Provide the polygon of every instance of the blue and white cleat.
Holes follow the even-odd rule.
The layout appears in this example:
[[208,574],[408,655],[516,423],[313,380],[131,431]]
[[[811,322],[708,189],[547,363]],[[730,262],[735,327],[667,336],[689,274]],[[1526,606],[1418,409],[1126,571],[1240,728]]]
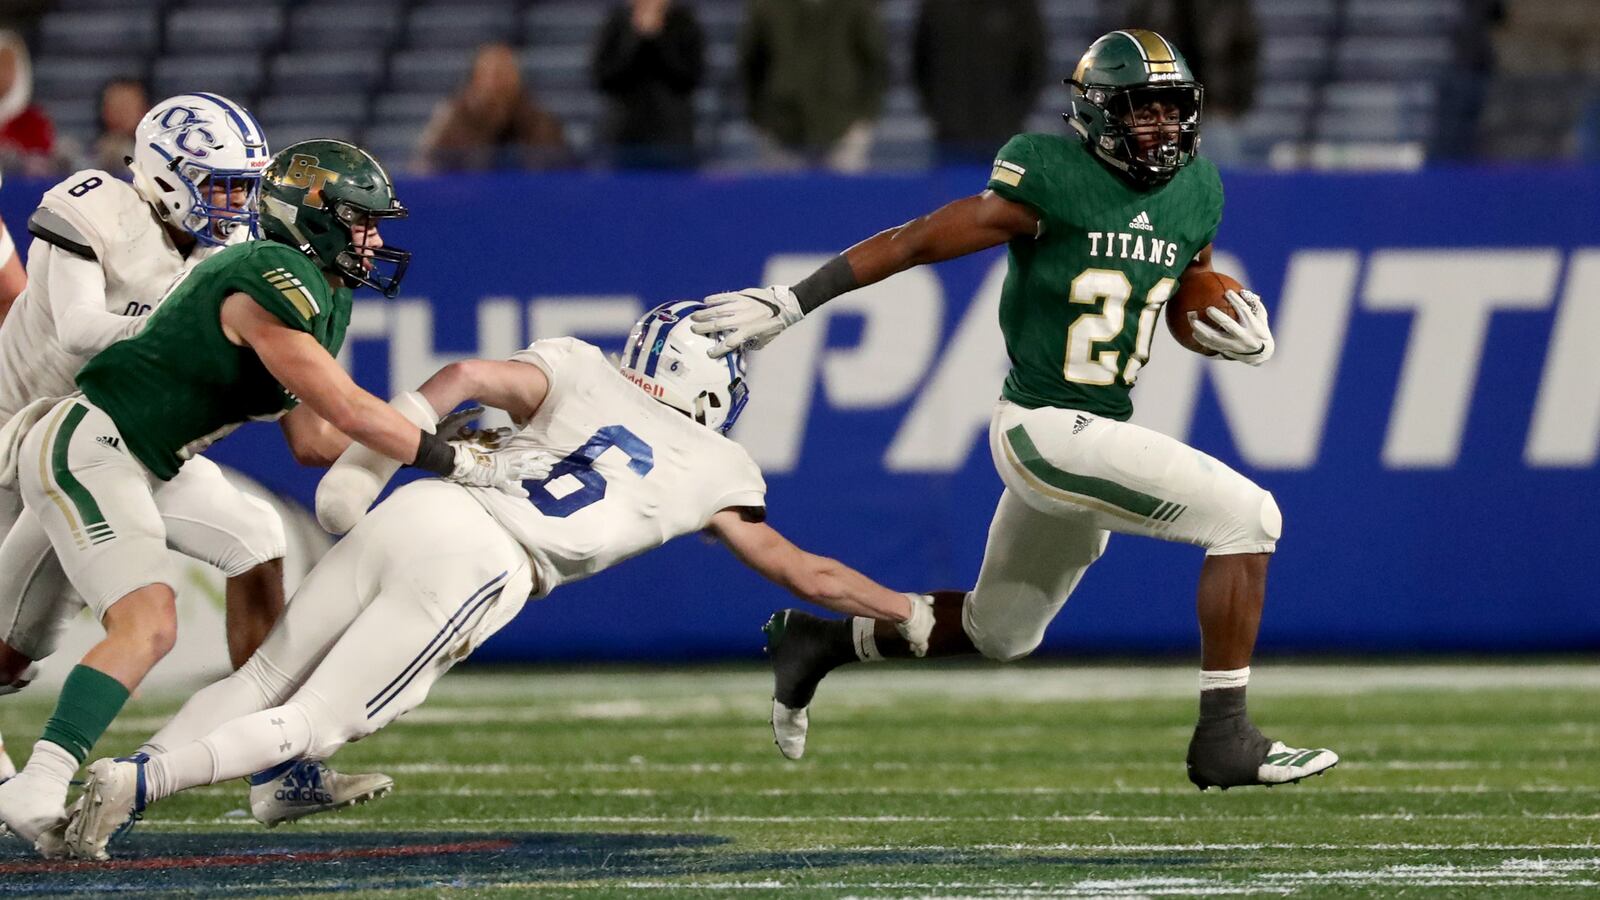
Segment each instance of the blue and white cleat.
[[81,796],[65,829],[66,852],[75,859],[102,861],[111,859],[107,848],[111,839],[125,832],[142,814],[146,805],[146,787],[145,766],[149,758],[142,753],[131,757],[98,760],[87,768],[88,777]]
[[393,779],[383,773],[348,775],[336,772],[320,761],[297,760],[251,777],[250,805],[253,818],[270,828],[308,816],[363,804],[388,794],[394,787]]

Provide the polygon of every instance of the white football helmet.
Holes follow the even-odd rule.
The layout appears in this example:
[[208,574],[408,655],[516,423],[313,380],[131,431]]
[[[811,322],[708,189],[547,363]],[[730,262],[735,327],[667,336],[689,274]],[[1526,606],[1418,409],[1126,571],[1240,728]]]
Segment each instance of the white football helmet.
[[[130,162],[135,187],[166,223],[195,236],[203,244],[216,245],[258,238],[257,207],[261,175],[272,159],[260,125],[244,107],[216,94],[196,93],[174,96],[155,105],[136,127],[134,155]],[[218,206],[210,202],[211,190],[221,178],[231,199],[233,191],[244,187],[247,199],[239,206],[226,199]]]
[[715,360],[707,354],[717,341],[710,337],[694,333],[689,327],[688,316],[707,307],[700,301],[685,300],[666,303],[651,310],[632,328],[619,365],[624,375],[659,401],[724,434],[731,429],[748,400],[742,353],[735,351]]

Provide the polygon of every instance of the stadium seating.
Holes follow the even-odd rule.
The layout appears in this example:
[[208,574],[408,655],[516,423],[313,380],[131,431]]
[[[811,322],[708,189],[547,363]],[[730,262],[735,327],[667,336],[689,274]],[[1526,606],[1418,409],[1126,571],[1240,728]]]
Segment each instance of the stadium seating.
[[[36,27],[38,97],[53,111],[60,131],[84,145],[93,139],[95,98],[104,81],[121,76],[146,77],[157,95],[207,87],[257,107],[275,142],[318,129],[379,143],[405,158],[431,111],[464,81],[475,46],[496,39],[515,44],[532,92],[566,124],[570,139],[585,156],[605,103],[591,82],[593,44],[611,4],[605,0],[267,0],[240,7],[189,0],[59,0]],[[1241,124],[1248,158],[1266,161],[1275,146],[1307,141],[1405,145],[1428,138],[1440,84],[1455,64],[1451,31],[1460,19],[1463,0],[1270,0],[1256,5],[1262,39],[1258,104]],[[712,165],[739,166],[759,158],[759,140],[745,122],[734,63],[745,0],[679,0],[693,5],[707,37],[707,78],[695,101],[701,139]],[[890,43],[893,80],[873,157],[875,166],[920,167],[933,158],[930,131],[908,77],[910,44],[920,0],[881,0],[879,8]],[[1052,70],[1069,72],[1089,40],[1116,21],[1117,0],[1042,0]],[[1541,48],[1592,66],[1594,41],[1570,38],[1578,20],[1562,0],[1524,0]],[[1053,81],[1042,95],[1030,126],[1055,129],[1069,98]],[[1569,100],[1555,116],[1573,115]]]

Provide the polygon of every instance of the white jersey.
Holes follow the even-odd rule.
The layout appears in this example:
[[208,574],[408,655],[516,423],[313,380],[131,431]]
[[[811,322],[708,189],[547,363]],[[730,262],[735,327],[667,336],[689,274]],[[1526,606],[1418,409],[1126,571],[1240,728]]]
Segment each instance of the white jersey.
[[731,507],[764,513],[766,485],[758,467],[740,445],[657,401],[631,382],[594,346],[570,337],[539,341],[511,358],[538,366],[549,378],[551,390],[536,415],[509,440],[507,447],[538,447],[565,457],[543,483],[526,483],[531,495],[526,501],[493,489],[467,489],[529,554],[536,576],[535,596],[544,596],[560,584],[581,579],[678,537],[704,529],[717,512]]
[[[155,307],[178,277],[216,249],[199,245],[185,258],[149,205],[131,185],[97,169],[76,173],[46,192],[29,225],[37,236],[28,262],[28,287],[17,299],[0,330],[0,422],[8,419],[34,398],[65,396],[75,391],[74,377],[90,357],[113,341],[131,335],[139,326],[106,317],[143,317]],[[50,262],[56,257],[96,260],[104,277],[104,298],[50,296]]]

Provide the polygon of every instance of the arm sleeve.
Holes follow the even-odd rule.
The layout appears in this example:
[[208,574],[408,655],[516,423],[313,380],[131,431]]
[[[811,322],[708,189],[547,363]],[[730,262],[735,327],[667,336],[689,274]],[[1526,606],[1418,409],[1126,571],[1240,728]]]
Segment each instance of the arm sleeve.
[[132,336],[144,326],[145,318],[121,315],[105,311],[105,277],[99,263],[70,253],[50,244],[40,243],[35,251],[46,255],[46,292],[58,341],[70,352],[84,356],[92,355],[116,342]]

